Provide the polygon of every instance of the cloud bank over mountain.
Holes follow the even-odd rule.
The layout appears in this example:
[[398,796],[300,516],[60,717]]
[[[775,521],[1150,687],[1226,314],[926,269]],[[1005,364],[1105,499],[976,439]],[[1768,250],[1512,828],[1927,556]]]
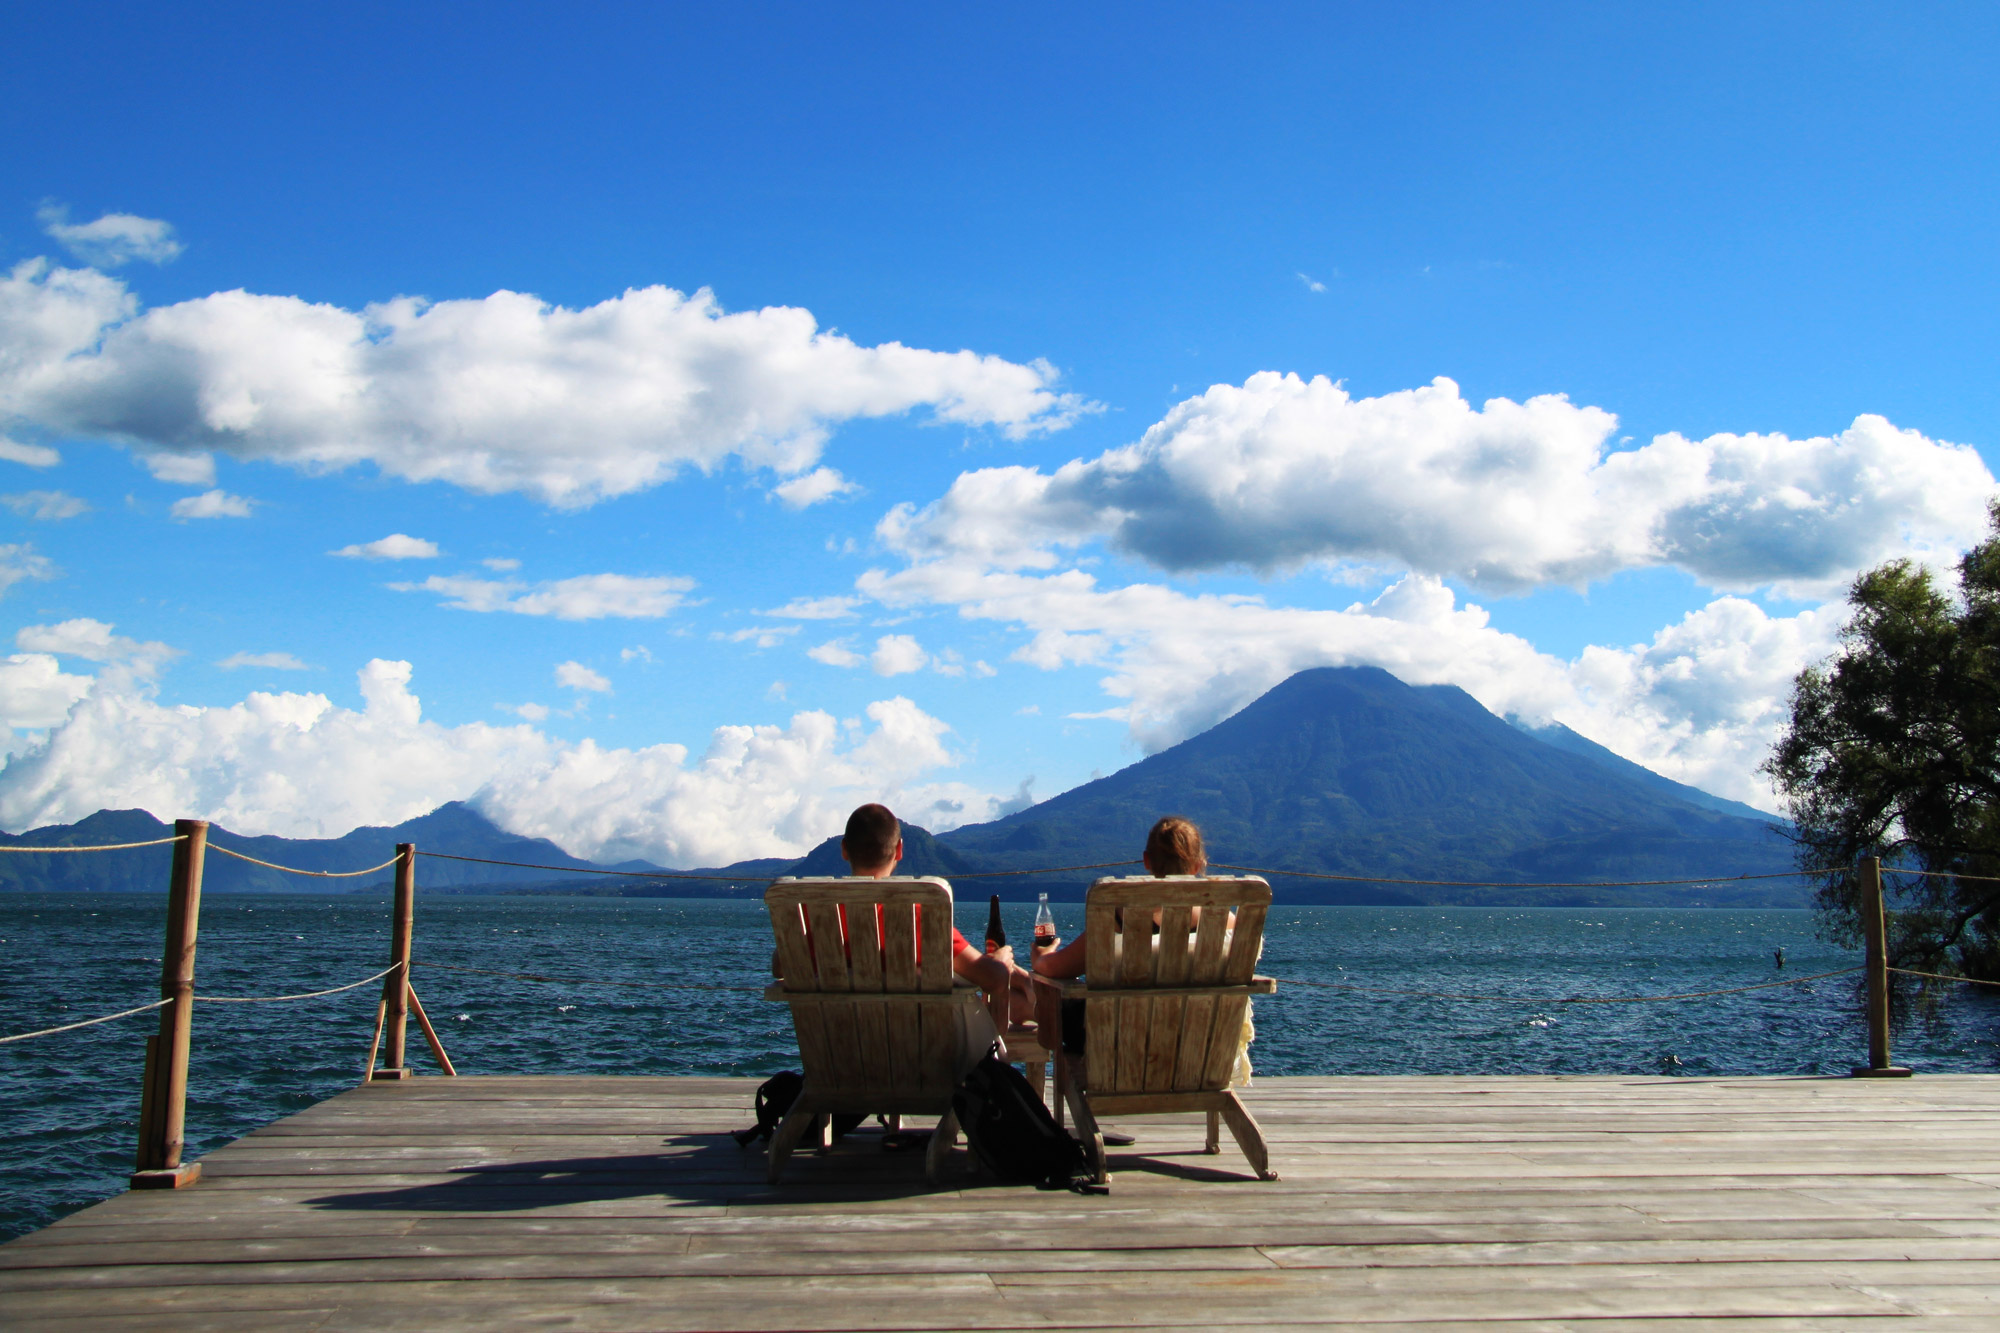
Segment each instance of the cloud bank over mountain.
[[719,727],[699,755],[676,743],[626,749],[560,740],[527,725],[444,725],[424,720],[408,662],[372,660],[357,674],[363,708],[340,708],[322,694],[253,692],[231,707],[162,706],[147,681],[130,673],[64,674],[54,656],[36,651],[0,660],[0,702],[10,726],[53,728],[12,755],[0,773],[0,825],[15,830],[73,821],[102,808],[138,808],[215,819],[244,832],[306,837],[338,836],[360,825],[395,823],[463,798],[508,830],[547,837],[574,854],[597,860],[640,858],[682,867],[809,851],[862,800],[890,799],[913,821],[943,827],[990,816],[994,803],[968,786],[934,778],[959,760],[945,741],[950,727],[901,695],[869,704],[863,718],[840,720],[820,710],[801,711],[785,726]]

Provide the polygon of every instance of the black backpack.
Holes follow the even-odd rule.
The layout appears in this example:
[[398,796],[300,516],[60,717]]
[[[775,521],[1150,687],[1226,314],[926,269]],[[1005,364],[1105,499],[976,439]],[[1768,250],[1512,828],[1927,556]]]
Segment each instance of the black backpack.
[[[756,1124],[748,1129],[732,1133],[740,1147],[746,1147],[754,1139],[769,1141],[804,1086],[803,1076],[796,1071],[785,1070],[765,1080],[756,1091],[754,1101]],[[832,1116],[832,1136],[837,1139],[854,1129],[865,1119],[864,1115],[843,1113]],[[820,1117],[816,1117],[806,1132],[806,1139],[814,1139]]]
[[953,1109],[973,1154],[995,1176],[1010,1183],[1032,1183],[1043,1189],[1072,1189],[1080,1193],[1108,1193],[1108,1187],[1094,1183],[1092,1166],[1082,1146],[1058,1125],[1020,1071],[989,1053],[969,1072],[953,1097]]

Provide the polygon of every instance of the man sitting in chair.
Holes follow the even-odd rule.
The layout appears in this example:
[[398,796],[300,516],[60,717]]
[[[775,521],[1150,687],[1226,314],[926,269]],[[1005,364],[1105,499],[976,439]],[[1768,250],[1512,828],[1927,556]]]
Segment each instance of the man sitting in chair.
[[[954,926],[951,935],[954,973],[986,992],[988,1009],[998,1033],[1006,1033],[1010,1017],[1018,1021],[1033,1017],[1033,1002],[1027,973],[1014,964],[1010,946],[990,955],[973,946]],[[904,853],[899,821],[887,807],[873,803],[861,806],[851,814],[839,850],[854,876],[880,879],[892,876]]]

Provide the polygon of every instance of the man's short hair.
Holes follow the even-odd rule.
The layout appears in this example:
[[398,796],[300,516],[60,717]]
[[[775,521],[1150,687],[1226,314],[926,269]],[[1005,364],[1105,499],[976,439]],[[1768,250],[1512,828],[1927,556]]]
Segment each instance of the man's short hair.
[[884,805],[872,803],[859,807],[849,816],[843,840],[843,851],[850,864],[857,869],[878,867],[895,859],[896,846],[900,838],[900,825],[893,813]]
[[1192,822],[1180,816],[1169,816],[1158,820],[1148,835],[1145,852],[1155,875],[1202,874],[1206,868],[1205,850],[1200,832]]

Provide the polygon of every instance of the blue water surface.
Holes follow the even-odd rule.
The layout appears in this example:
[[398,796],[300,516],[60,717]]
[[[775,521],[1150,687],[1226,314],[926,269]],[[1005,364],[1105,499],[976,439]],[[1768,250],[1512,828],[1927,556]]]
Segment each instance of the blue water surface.
[[[1702,1074],[1842,1073],[1866,1056],[1853,976],[1705,999],[1645,1004],[1560,1004],[1569,997],[1665,994],[1727,988],[1854,966],[1856,955],[1816,941],[1810,913],[1766,910],[1277,907],[1271,915],[1261,972],[1294,983],[1257,1002],[1254,1062],[1259,1074],[1515,1073]],[[766,1074],[798,1063],[787,1010],[758,997],[772,949],[768,919],[759,901],[438,896],[419,904],[414,983],[461,1073]],[[132,1164],[145,1037],[158,1023],[150,1014],[0,1048],[0,1239],[19,1234],[122,1189]],[[280,1004],[204,1004],[197,1007],[186,1127],[192,1157],[355,1084],[365,1063],[380,986],[322,999]],[[23,894],[0,899],[0,1036],[127,1008],[157,998],[164,899],[134,894]],[[369,896],[210,896],[203,905],[196,967],[199,994],[244,997],[319,989],[369,976],[388,961],[389,901]],[[1960,985],[1898,1025],[1896,1059],[1934,1073],[2000,1070],[2000,997]],[[1518,997],[1518,1003],[1348,991],[1331,986]],[[576,979],[538,983],[446,970],[440,965]],[[1081,904],[1053,905],[1065,938],[1081,925]],[[961,929],[983,932],[985,907],[961,906]],[[409,1062],[425,1071],[430,1057],[412,1023]],[[1017,934],[1025,940],[1031,907],[1014,904]]]

